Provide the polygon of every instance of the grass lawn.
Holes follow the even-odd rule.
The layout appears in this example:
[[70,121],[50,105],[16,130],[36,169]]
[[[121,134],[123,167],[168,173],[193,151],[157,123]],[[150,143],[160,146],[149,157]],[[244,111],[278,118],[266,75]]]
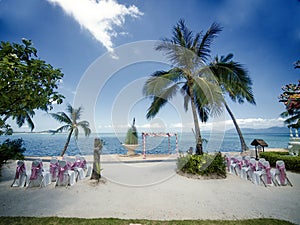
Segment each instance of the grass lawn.
[[69,218],[51,217],[0,217],[0,225],[36,225],[34,224],[52,225],[97,225],[101,224],[106,225],[127,225],[131,224],[154,225],[215,225],[223,225],[227,224],[232,225],[266,225],[290,225],[294,223],[281,220],[273,219],[260,219],[238,220],[233,220],[229,221],[223,220],[176,220],[166,221],[144,220],[129,220],[112,218],[96,219]]

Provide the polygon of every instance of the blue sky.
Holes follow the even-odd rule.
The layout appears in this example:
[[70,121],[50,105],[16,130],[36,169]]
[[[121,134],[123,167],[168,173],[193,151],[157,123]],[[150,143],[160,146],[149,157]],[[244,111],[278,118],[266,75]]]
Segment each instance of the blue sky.
[[[126,128],[132,117],[136,117],[138,128],[141,132],[150,128],[169,131],[183,130],[188,132],[193,127],[191,113],[183,113],[180,104],[180,95],[169,105],[165,107],[153,121],[146,120],[145,115],[150,102],[142,97],[142,83],[153,71],[170,68],[167,63],[159,61],[156,53],[148,57],[148,62],[129,61],[126,65],[118,68],[118,61],[126,60],[120,56],[122,51],[129,52],[137,46],[136,42],[142,43],[149,47],[147,40],[160,40],[165,37],[171,37],[172,28],[182,17],[190,29],[197,32],[202,30],[206,31],[213,22],[218,22],[223,26],[223,30],[212,44],[212,56],[233,53],[235,60],[245,65],[253,81],[253,89],[257,105],[255,106],[245,103],[241,105],[227,101],[241,126],[257,128],[284,125],[278,115],[285,109],[277,98],[281,92],[281,86],[291,82],[298,83],[300,71],[293,68],[293,63],[300,58],[300,2],[296,0],[285,1],[281,0],[165,0],[161,1],[151,0],[94,1],[84,0],[1,0],[0,5],[0,39],[4,41],[20,42],[22,38],[31,39],[38,50],[39,57],[57,68],[61,68],[65,75],[59,90],[66,96],[66,102],[73,103],[74,99],[76,103],[85,109],[83,117],[91,122],[93,129],[99,132],[110,132],[114,129],[121,130]],[[34,119],[37,130],[55,129],[59,125],[43,112],[38,112]],[[80,86],[82,82],[96,65],[102,65],[89,83],[98,83],[95,89]],[[232,127],[229,117],[225,114],[224,117],[210,120],[203,128],[210,129],[213,123],[223,121],[227,129]],[[106,68],[117,68],[114,73],[103,75]],[[82,94],[77,91],[86,92],[80,102],[76,101],[77,96]],[[65,105],[53,107],[55,112],[64,110]],[[95,97],[95,102],[89,100],[91,95]],[[143,47],[138,50],[145,54]],[[128,96],[133,92],[134,96]]]

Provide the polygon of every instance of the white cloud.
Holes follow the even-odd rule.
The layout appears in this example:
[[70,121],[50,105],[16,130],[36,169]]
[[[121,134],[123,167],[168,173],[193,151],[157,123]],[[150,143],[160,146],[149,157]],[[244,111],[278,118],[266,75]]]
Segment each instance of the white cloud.
[[[56,4],[63,8],[65,12],[73,17],[81,26],[89,31],[94,37],[98,41],[103,44],[103,45],[109,52],[113,53],[113,46],[112,37],[116,37],[118,34],[114,28],[116,26],[121,27],[125,22],[125,17],[128,16],[136,18],[144,14],[134,5],[128,7],[122,4],[120,4],[115,0],[53,0],[47,0],[51,3]],[[124,35],[124,32],[121,32],[121,35]]]

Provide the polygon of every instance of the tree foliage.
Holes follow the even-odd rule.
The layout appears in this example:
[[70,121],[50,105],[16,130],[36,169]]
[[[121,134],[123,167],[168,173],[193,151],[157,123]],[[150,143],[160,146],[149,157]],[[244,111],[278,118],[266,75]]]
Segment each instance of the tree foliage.
[[7,160],[12,159],[24,159],[23,153],[27,150],[23,147],[22,148],[23,142],[23,140],[22,139],[18,139],[12,140],[6,139],[0,146],[0,169],[4,163],[6,163]]
[[0,125],[1,129],[0,134],[7,134],[11,133],[11,125],[6,123],[8,118],[15,120],[18,126],[22,126],[26,121],[31,129],[32,131],[34,128],[34,124],[32,118],[35,114],[35,110],[47,111],[52,109],[53,103],[61,104],[63,100],[64,96],[58,93],[56,90],[63,76],[62,72],[58,69],[53,68],[51,65],[38,58],[36,49],[32,45],[32,41],[23,38],[21,44],[2,41],[0,45],[0,91],[1,95],[0,102]]
[[285,123],[290,127],[296,128],[300,128],[300,79],[298,85],[296,84],[289,84],[282,87],[283,92],[279,97],[279,101],[284,103],[286,109],[287,110],[280,115],[284,118],[286,118]]
[[77,121],[80,119],[82,111],[82,106],[77,109],[73,108],[69,103],[67,106],[67,115],[65,112],[51,113],[50,115],[56,120],[60,123],[63,123],[64,125],[58,128],[54,133],[66,131],[68,131],[68,135],[67,140],[61,154],[62,157],[65,153],[69,144],[72,134],[73,134],[76,140],[78,139],[79,131],[79,127],[83,129],[85,134],[85,136],[89,136],[91,132],[88,121]]
[[126,135],[125,144],[131,145],[135,145],[138,144],[138,135],[137,130],[135,126],[135,119],[134,117],[133,122],[131,128],[129,128]]
[[166,38],[156,46],[156,50],[164,52],[172,64],[173,68],[168,71],[156,71],[146,82],[143,89],[144,95],[152,100],[151,104],[146,115],[148,119],[155,117],[161,108],[179,92],[183,95],[184,101],[184,109],[188,110],[189,104],[193,114],[195,128],[196,148],[196,154],[203,154],[202,141],[198,116],[202,122],[207,122],[209,115],[219,114],[223,98],[221,90],[217,83],[217,81],[205,63],[210,56],[211,51],[210,46],[215,38],[222,29],[217,23],[213,23],[205,33],[201,31],[195,34],[186,26],[184,21],[180,20],[173,29],[172,39]]

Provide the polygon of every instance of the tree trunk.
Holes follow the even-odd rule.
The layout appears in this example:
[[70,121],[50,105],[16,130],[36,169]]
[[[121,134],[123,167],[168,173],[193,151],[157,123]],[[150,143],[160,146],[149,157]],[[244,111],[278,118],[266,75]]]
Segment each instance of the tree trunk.
[[69,134],[67,138],[67,140],[64,147],[63,151],[62,151],[60,156],[63,156],[65,153],[69,144],[73,131],[73,129],[72,129]]
[[229,114],[234,124],[236,129],[239,136],[239,137],[241,144],[241,152],[246,151],[249,149],[246,144],[241,131],[239,127],[233,114],[229,108],[229,107],[225,101],[224,103],[225,107]]
[[193,116],[195,129],[196,147],[195,153],[198,155],[202,155],[203,153],[202,138],[201,136],[199,124],[197,112],[195,104],[195,99],[191,90],[191,88],[189,88],[190,92],[189,90],[191,99],[191,105]]
[[100,157],[100,156],[102,149],[103,145],[102,140],[98,139],[100,138],[95,138],[94,143],[94,155],[93,168],[92,172],[91,179],[95,179],[99,181],[99,180],[101,177]]

